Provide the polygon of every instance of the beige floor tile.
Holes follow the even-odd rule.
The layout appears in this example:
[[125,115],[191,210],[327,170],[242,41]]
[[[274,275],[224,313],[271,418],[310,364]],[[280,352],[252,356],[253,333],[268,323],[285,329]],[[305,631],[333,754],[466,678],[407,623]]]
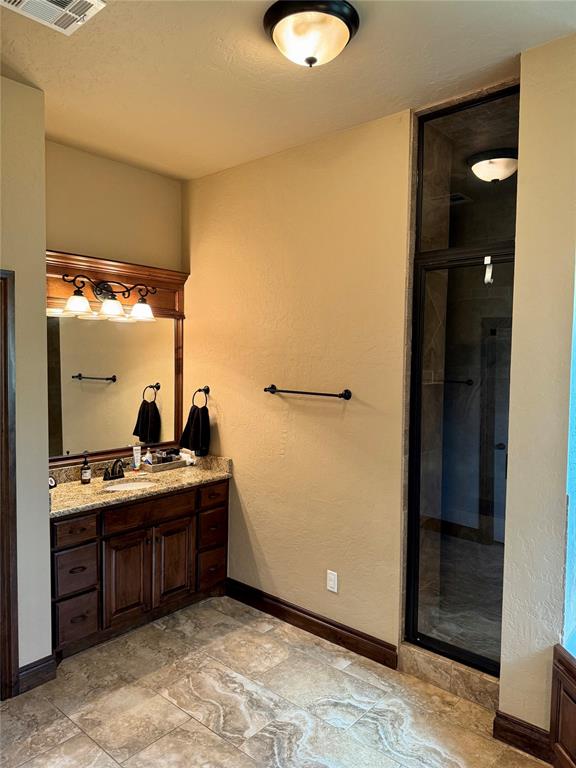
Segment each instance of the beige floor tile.
[[216,610],[206,603],[202,602],[179,611],[157,620],[154,624],[176,636],[182,642],[186,645],[188,654],[191,650],[200,650],[209,643],[225,636],[230,632],[243,628],[242,623],[220,611]]
[[173,685],[185,676],[190,675],[199,670],[202,666],[210,657],[199,651],[193,651],[189,655],[170,662],[153,671],[152,673],[138,680],[138,684],[159,692]]
[[201,724],[192,720],[184,725],[174,730],[131,758],[124,764],[126,768],[266,768],[263,764],[257,765],[247,756],[237,750],[234,746],[217,735]]
[[465,768],[491,768],[504,751],[502,744],[447,722],[445,716],[429,713],[417,708],[395,701],[392,706],[379,703],[347,732],[362,744],[381,751],[407,768]]
[[114,659],[116,664],[130,680],[135,682],[152,671],[169,662],[187,655],[192,651],[192,644],[179,634],[154,622],[124,635],[106,645],[108,655]]
[[178,680],[168,679],[166,685],[157,688],[160,694],[215,732],[235,744],[239,744],[262,728],[289,705],[277,695],[245,677],[234,672],[219,662],[206,656],[202,661],[189,668]]
[[378,702],[382,695],[381,689],[303,654],[295,652],[290,658],[266,672],[258,676],[259,681],[266,687],[300,707],[304,708],[331,725],[341,728],[346,728],[356,721]]
[[382,689],[382,700],[389,702],[395,699],[399,699],[407,704],[429,711],[439,713],[453,713],[461,700],[456,696],[433,685],[406,674],[388,668],[369,659],[360,658],[345,668],[345,672]]
[[155,740],[189,719],[188,715],[151,690],[139,685],[130,685],[115,691],[101,698],[96,702],[82,707],[70,716],[72,720],[118,762],[122,762]]
[[125,661],[112,644],[106,644],[66,659],[58,666],[56,679],[41,687],[42,695],[51,701],[64,712],[69,714],[85,704],[96,701],[103,696],[134,681],[134,675],[130,673]]
[[310,633],[288,624],[282,623],[271,631],[271,635],[288,644],[292,650],[296,650],[339,669],[343,669],[359,658],[356,654]]
[[290,654],[290,649],[286,644],[270,636],[270,633],[259,633],[247,627],[243,627],[215,640],[203,647],[204,652],[234,670],[249,677],[265,671],[285,660]]
[[349,737],[346,732],[325,723],[304,710],[295,708],[285,712],[242,745],[241,749],[254,758],[256,765],[260,768],[399,768],[397,763],[377,751],[361,745]]
[[454,722],[468,729],[488,737],[492,737],[494,719],[495,715],[494,711],[488,709],[464,699],[458,699],[457,703],[452,715]]
[[31,691],[15,698],[0,703],[0,767],[5,768],[13,768],[63,742],[80,732],[78,728],[64,715],[36,691]]
[[281,621],[248,605],[241,603],[226,596],[211,598],[206,602],[209,606],[242,623],[259,632],[267,632],[275,627],[283,625]]
[[550,768],[550,764],[536,759],[524,753],[511,748],[505,748],[503,753],[497,760],[493,767],[494,768]]
[[81,734],[46,752],[26,763],[25,768],[118,768],[119,764],[114,760],[85,735]]

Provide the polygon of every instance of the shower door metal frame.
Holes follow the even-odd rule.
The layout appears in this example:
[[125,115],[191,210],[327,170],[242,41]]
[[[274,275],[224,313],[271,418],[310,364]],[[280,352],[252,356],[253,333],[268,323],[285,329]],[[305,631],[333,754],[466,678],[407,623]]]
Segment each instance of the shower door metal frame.
[[406,575],[405,639],[411,643],[492,675],[499,675],[500,663],[442,641],[418,631],[419,572],[420,548],[420,490],[421,456],[421,414],[422,352],[424,321],[425,282],[427,272],[438,270],[462,267],[483,266],[485,257],[490,256],[495,267],[495,279],[497,279],[497,264],[514,261],[514,242],[507,242],[478,248],[450,249],[417,253],[414,262],[414,277],[412,321],[409,442],[408,467],[408,502]]

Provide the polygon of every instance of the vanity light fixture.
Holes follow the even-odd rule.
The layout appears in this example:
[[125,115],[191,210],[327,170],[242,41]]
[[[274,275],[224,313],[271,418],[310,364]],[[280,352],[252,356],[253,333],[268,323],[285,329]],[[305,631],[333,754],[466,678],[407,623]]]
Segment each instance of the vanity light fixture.
[[64,308],[60,308],[48,307],[46,310],[46,315],[49,317],[58,317],[56,318],[65,317],[69,317],[74,316],[73,312],[66,311]]
[[137,302],[132,307],[130,319],[147,322],[151,322],[155,320],[152,310],[144,296],[140,296]]
[[360,22],[358,14],[354,7],[345,0],[277,0],[266,12],[263,22],[266,31],[282,54],[294,63],[309,67],[317,66],[327,63],[339,55],[354,36],[358,30]]
[[[73,277],[65,274],[61,277],[65,282],[74,285],[74,292],[67,302],[64,312],[57,316],[68,316],[72,315],[85,319],[105,319],[116,322],[135,322],[139,320],[153,321],[155,319],[152,310],[145,297],[149,294],[154,295],[158,289],[141,284],[127,285],[118,281],[96,281],[86,275],[80,274]],[[146,307],[135,312],[133,308],[130,314],[126,314],[123,304],[119,300],[119,296],[125,299],[129,299],[133,291],[137,291],[140,297],[134,306]],[[88,299],[84,296],[83,291],[87,283],[91,286],[95,298],[102,303],[99,313],[93,312]]]
[[472,156],[466,162],[476,177],[486,182],[500,182],[510,177],[517,172],[518,166],[518,153],[516,149],[508,148],[483,151]]
[[122,305],[115,295],[109,295],[104,298],[100,309],[99,315],[107,319],[116,319],[121,317],[125,317],[124,310]]
[[85,297],[81,288],[77,287],[71,296],[69,297],[65,306],[65,311],[71,315],[76,316],[92,312],[87,298]]

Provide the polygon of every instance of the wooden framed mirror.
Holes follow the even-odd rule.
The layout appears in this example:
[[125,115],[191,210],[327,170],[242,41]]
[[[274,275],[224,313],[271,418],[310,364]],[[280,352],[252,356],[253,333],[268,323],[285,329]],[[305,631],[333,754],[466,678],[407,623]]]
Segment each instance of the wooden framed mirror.
[[[133,431],[142,399],[156,399],[161,416],[160,440],[149,444],[153,447],[175,447],[182,431],[184,285],[188,275],[177,271],[47,250],[47,315],[50,468],[80,463],[86,450],[92,462],[130,455],[130,446],[138,441]],[[118,323],[101,320],[49,315],[63,310],[74,289],[73,285],[63,280],[64,275],[71,277],[82,275],[97,283],[104,281],[129,285],[142,284],[155,290],[145,297],[157,322]],[[102,301],[88,281],[83,292],[95,313]],[[140,297],[135,289],[128,297],[121,296],[121,301],[128,312]]]

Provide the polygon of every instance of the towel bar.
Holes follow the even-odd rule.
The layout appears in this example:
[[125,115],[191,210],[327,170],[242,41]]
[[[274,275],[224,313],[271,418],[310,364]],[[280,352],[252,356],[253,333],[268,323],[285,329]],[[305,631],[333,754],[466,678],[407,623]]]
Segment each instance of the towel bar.
[[338,398],[346,400],[350,400],[352,396],[352,392],[348,389],[344,389],[341,393],[330,393],[281,389],[278,388],[273,384],[268,387],[264,388],[264,391],[273,394],[292,394],[312,396],[316,396]]

